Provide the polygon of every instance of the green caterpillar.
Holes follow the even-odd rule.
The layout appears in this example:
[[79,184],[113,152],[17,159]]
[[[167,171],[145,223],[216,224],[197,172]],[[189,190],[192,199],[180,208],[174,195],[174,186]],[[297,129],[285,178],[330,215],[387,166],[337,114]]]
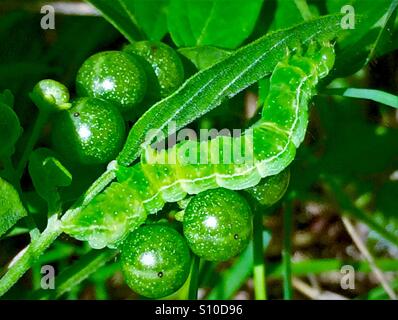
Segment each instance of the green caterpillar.
[[[271,76],[269,91],[260,119],[240,137],[220,136],[212,140],[199,142],[186,141],[166,150],[157,151],[149,147],[144,150],[140,163],[128,168],[120,167],[117,173],[118,182],[112,183],[103,193],[99,195],[78,215],[68,220],[63,220],[63,231],[78,239],[88,241],[93,248],[102,248],[106,246],[114,246],[130,232],[146,221],[147,215],[160,211],[166,202],[176,202],[185,198],[187,194],[196,194],[209,189],[221,187],[234,190],[241,190],[257,185],[262,178],[278,174],[294,160],[296,150],[304,139],[308,122],[308,104],[315,91],[315,87],[320,79],[328,74],[334,63],[334,47],[329,43],[311,42],[306,49],[298,48],[287,53],[285,59],[277,64]],[[231,150],[228,163],[218,161],[225,158],[226,151]],[[235,149],[239,151],[245,150],[244,157],[237,153]]]

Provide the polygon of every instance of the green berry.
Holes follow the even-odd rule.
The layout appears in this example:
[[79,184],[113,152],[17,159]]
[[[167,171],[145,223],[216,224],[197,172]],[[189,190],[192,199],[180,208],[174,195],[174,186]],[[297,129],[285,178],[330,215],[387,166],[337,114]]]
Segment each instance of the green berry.
[[129,45],[124,48],[124,52],[135,54],[143,58],[151,65],[160,85],[160,91],[161,97],[166,97],[172,93],[180,87],[184,80],[184,72],[183,65],[177,53],[172,48],[165,44],[157,41],[140,41]]
[[72,108],[57,114],[54,120],[54,125],[52,138],[54,147],[64,158],[73,162],[89,165],[106,163],[114,159],[120,150],[124,141],[125,135],[125,124],[119,110],[107,101],[94,98],[82,98],[73,102]]
[[262,179],[259,184],[246,190],[249,194],[263,206],[270,207],[276,203],[282,198],[286,191],[288,187],[290,179],[290,171],[291,170],[287,169],[278,174]]
[[119,109],[122,113],[131,110],[141,102],[145,95],[147,87],[147,78],[143,67],[139,60],[133,56],[122,52],[114,51],[108,51],[95,54],[86,60],[78,72],[76,83],[76,87],[78,95],[105,99],[117,105]]
[[9,156],[13,154],[14,150],[14,146],[17,141],[21,135],[22,131],[18,117],[14,111],[6,104],[0,103],[0,158]]
[[190,252],[185,240],[176,230],[168,226],[161,224],[151,224],[139,228],[129,235],[120,248],[121,252],[121,266],[128,285],[136,292],[141,295],[150,298],[159,298],[167,296],[178,290],[185,282],[189,274],[190,268]]
[[68,88],[64,85],[54,80],[49,79],[40,81],[36,84],[30,96],[33,101],[39,109],[40,111],[48,113],[69,109],[71,106],[69,102],[70,97]]
[[192,198],[186,207],[183,222],[183,226],[184,234],[192,251],[201,258],[212,261],[225,261],[238,254],[246,247],[250,239],[252,231],[252,215],[251,210],[245,199],[235,192],[227,189],[220,188],[205,191]]

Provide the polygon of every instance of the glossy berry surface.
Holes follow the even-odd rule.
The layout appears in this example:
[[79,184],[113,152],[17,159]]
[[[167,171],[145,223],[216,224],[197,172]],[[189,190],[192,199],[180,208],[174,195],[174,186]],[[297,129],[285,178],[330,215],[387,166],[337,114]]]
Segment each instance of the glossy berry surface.
[[290,177],[290,169],[286,169],[279,174],[267,177],[261,180],[259,184],[246,190],[258,203],[265,207],[269,207],[273,205],[279,201],[284,195],[289,185]]
[[60,112],[55,118],[52,138],[54,147],[59,153],[67,159],[73,162],[89,165],[106,163],[114,159],[121,148],[125,137],[125,126],[124,121],[119,111],[111,104],[106,101],[94,98],[82,98],[73,102],[73,106],[68,110]]
[[252,232],[252,215],[251,210],[245,199],[235,192],[230,190],[220,188],[205,191],[192,198],[186,207],[183,222],[183,226],[184,234],[192,251],[201,258],[212,261],[225,261],[238,254],[246,247],[250,239]]
[[108,51],[95,54],[86,60],[78,72],[76,83],[77,94],[83,97],[92,97],[101,98],[112,102],[119,107],[120,112],[129,111],[141,102],[146,92],[147,86],[147,79],[146,74],[142,65],[134,56],[118,51]]
[[188,246],[184,238],[174,229],[168,226],[161,224],[151,224],[139,228],[129,235],[120,248],[121,252],[121,262],[123,273],[128,284],[136,293],[149,298],[160,298],[171,294],[179,289],[184,283],[189,275],[190,267],[190,254]]
[[141,42],[136,42],[125,47],[124,51],[128,53],[133,53],[143,58],[151,65],[160,85],[160,91],[161,97],[166,97],[180,87],[184,80],[184,71],[182,63],[179,57],[172,47],[157,41],[139,41]]

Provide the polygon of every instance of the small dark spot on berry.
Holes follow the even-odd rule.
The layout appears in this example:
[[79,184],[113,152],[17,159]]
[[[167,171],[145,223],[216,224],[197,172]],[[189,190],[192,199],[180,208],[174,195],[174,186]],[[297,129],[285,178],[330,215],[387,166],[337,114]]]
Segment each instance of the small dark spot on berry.
[[158,48],[157,46],[151,46],[151,52],[153,53],[157,53],[155,52],[159,49]]
[[234,237],[235,240],[239,239],[239,235],[237,234],[235,234]]
[[80,115],[80,113],[78,112],[76,112],[72,115],[75,117],[79,117]]
[[158,277],[161,278],[163,277],[163,272],[158,272]]

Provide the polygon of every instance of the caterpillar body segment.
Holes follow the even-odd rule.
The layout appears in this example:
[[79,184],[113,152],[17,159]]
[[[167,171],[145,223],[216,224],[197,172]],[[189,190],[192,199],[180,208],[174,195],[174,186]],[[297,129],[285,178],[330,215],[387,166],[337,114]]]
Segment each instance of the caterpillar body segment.
[[284,170],[294,159],[296,150],[304,139],[308,121],[308,104],[315,91],[315,87],[320,79],[326,76],[334,64],[334,49],[330,43],[321,44],[313,41],[303,55],[299,50],[278,63],[271,77],[269,92],[264,104],[260,120],[238,137],[220,136],[209,141],[187,141],[180,143],[169,149],[160,151],[147,147],[142,154],[141,162],[129,168],[121,167],[117,173],[117,182],[113,183],[82,210],[79,214],[68,220],[63,221],[64,231],[80,240],[87,240],[93,248],[113,247],[126,235],[143,223],[148,215],[160,211],[166,202],[176,202],[182,200],[189,194],[196,194],[209,189],[221,187],[234,190],[246,189],[257,185],[262,178],[275,175]]

